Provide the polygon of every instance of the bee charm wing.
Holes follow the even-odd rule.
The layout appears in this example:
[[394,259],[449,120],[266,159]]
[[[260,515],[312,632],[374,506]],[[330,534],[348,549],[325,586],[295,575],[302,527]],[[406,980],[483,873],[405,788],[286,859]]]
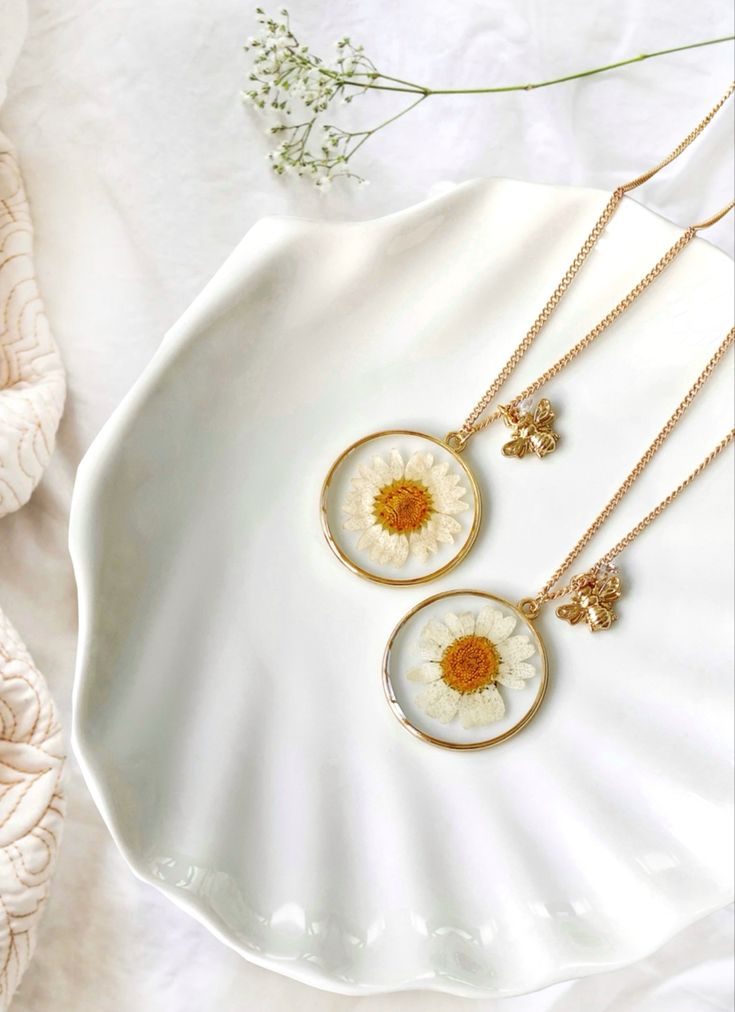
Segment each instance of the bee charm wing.
[[526,437],[516,437],[504,444],[502,448],[502,452],[504,456],[511,457],[523,458],[529,449],[528,441]]
[[534,413],[534,422],[537,427],[550,431],[552,425],[555,419],[555,415],[549,400],[544,398],[539,401]]
[[586,612],[578,603],[572,602],[559,606],[556,610],[556,615],[560,618],[569,622],[570,624],[575,625],[586,618]]
[[598,592],[598,598],[601,604],[607,607],[611,606],[614,602],[620,599],[622,592],[621,580],[618,574],[610,574],[604,578],[600,585]]

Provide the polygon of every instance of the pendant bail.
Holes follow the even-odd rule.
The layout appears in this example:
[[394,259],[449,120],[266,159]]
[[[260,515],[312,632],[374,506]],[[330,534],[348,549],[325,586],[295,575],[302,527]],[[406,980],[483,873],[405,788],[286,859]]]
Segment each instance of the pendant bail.
[[518,602],[518,608],[523,615],[528,619],[532,621],[540,614],[541,605],[538,600],[531,598],[524,598]]
[[497,409],[500,416],[507,427],[511,428],[517,425],[520,419],[519,406],[515,403],[511,403],[506,405],[500,404]]
[[470,438],[473,434],[472,430],[461,430],[457,431],[451,431],[444,437],[444,443],[449,449],[458,454],[462,452]]

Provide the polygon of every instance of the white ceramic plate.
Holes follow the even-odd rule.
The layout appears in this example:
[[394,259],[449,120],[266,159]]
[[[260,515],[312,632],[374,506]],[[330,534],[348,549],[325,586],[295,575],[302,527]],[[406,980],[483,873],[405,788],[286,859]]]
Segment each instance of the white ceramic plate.
[[[733,270],[727,257],[699,238],[619,322],[547,390],[559,413],[560,448],[545,461],[504,459],[498,451],[506,433],[492,428],[465,451],[483,494],[483,523],[475,548],[454,572],[425,587],[387,587],[361,580],[333,557],[320,530],[319,493],[327,469],[345,447],[371,431],[406,428],[441,436],[458,425],[536,315],[608,198],[601,192],[494,181],[466,184],[449,194],[379,221],[339,225],[272,219],[257,224],[165,341],[145,375],[99,436],[79,470],[70,538],[79,587],[81,629],[75,704],[74,744],[97,802],[130,866],[253,962],[331,990],[356,993],[422,987],[470,995],[509,995],[636,960],[694,919],[732,899],[731,721],[732,499],[729,461],[720,459],[620,563],[627,589],[614,630],[594,637],[545,613],[537,624],[549,651],[550,688],[534,722],[500,747],[475,753],[439,750],[407,733],[386,704],[380,678],[384,643],[400,617],[431,593],[474,586],[514,602],[538,590],[671,412],[730,326]],[[510,388],[509,396],[590,328],[672,243],[681,230],[627,199]],[[731,363],[722,367],[584,561],[591,562],[692,468],[732,422]]]

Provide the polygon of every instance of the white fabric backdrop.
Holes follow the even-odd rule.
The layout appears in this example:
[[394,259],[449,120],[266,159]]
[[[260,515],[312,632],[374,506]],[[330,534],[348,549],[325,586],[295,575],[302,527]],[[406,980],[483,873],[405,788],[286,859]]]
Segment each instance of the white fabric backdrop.
[[[680,54],[544,91],[483,98],[436,98],[366,147],[361,165],[373,186],[325,197],[268,175],[263,125],[242,108],[237,95],[248,73],[239,43],[252,31],[252,13],[242,0],[66,0],[29,0],[28,36],[10,83],[1,125],[18,148],[34,213],[39,277],[48,313],[69,370],[69,399],[56,457],[29,506],[0,525],[0,598],[48,679],[67,725],[75,644],[75,591],[66,549],[67,512],[75,467],[97,430],[145,366],[161,337],[255,219],[267,212],[358,218],[383,214],[424,198],[440,182],[489,174],[611,187],[657,160],[724,90],[733,72],[731,45]],[[32,967],[15,1001],[16,1012],[189,1012],[300,1009],[441,1010],[460,1007],[461,999],[413,994],[356,1000],[322,994],[246,964],[153,890],[135,881],[114,849],[74,765],[70,771],[68,821],[55,888]],[[731,12],[724,0],[649,2],[630,0],[544,4],[537,0],[369,1],[294,0],[293,19],[304,38],[325,48],[346,31],[388,72],[432,83],[466,84],[537,79],[649,50],[732,32]],[[474,1002],[474,1006],[511,1012],[691,1012],[732,1007],[731,914],[722,912],[695,926],[638,966],[502,1003]],[[671,170],[649,184],[635,197],[684,225],[726,202],[732,186],[730,112]],[[25,17],[22,0],[0,0],[0,32]],[[709,237],[731,251],[732,228],[724,222]],[[366,102],[382,120],[383,102]]]

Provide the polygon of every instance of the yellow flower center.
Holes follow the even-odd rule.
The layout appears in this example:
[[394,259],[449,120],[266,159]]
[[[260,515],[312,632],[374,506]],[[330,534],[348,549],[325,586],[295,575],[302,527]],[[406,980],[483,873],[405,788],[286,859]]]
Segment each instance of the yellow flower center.
[[468,693],[476,691],[495,681],[499,670],[499,657],[497,649],[490,640],[483,636],[469,635],[457,639],[448,646],[441,659],[442,678],[447,685],[461,693]]
[[407,533],[421,529],[428,520],[433,510],[432,497],[427,487],[419,482],[403,478],[381,488],[374,500],[373,510],[377,521],[384,529],[393,534]]

